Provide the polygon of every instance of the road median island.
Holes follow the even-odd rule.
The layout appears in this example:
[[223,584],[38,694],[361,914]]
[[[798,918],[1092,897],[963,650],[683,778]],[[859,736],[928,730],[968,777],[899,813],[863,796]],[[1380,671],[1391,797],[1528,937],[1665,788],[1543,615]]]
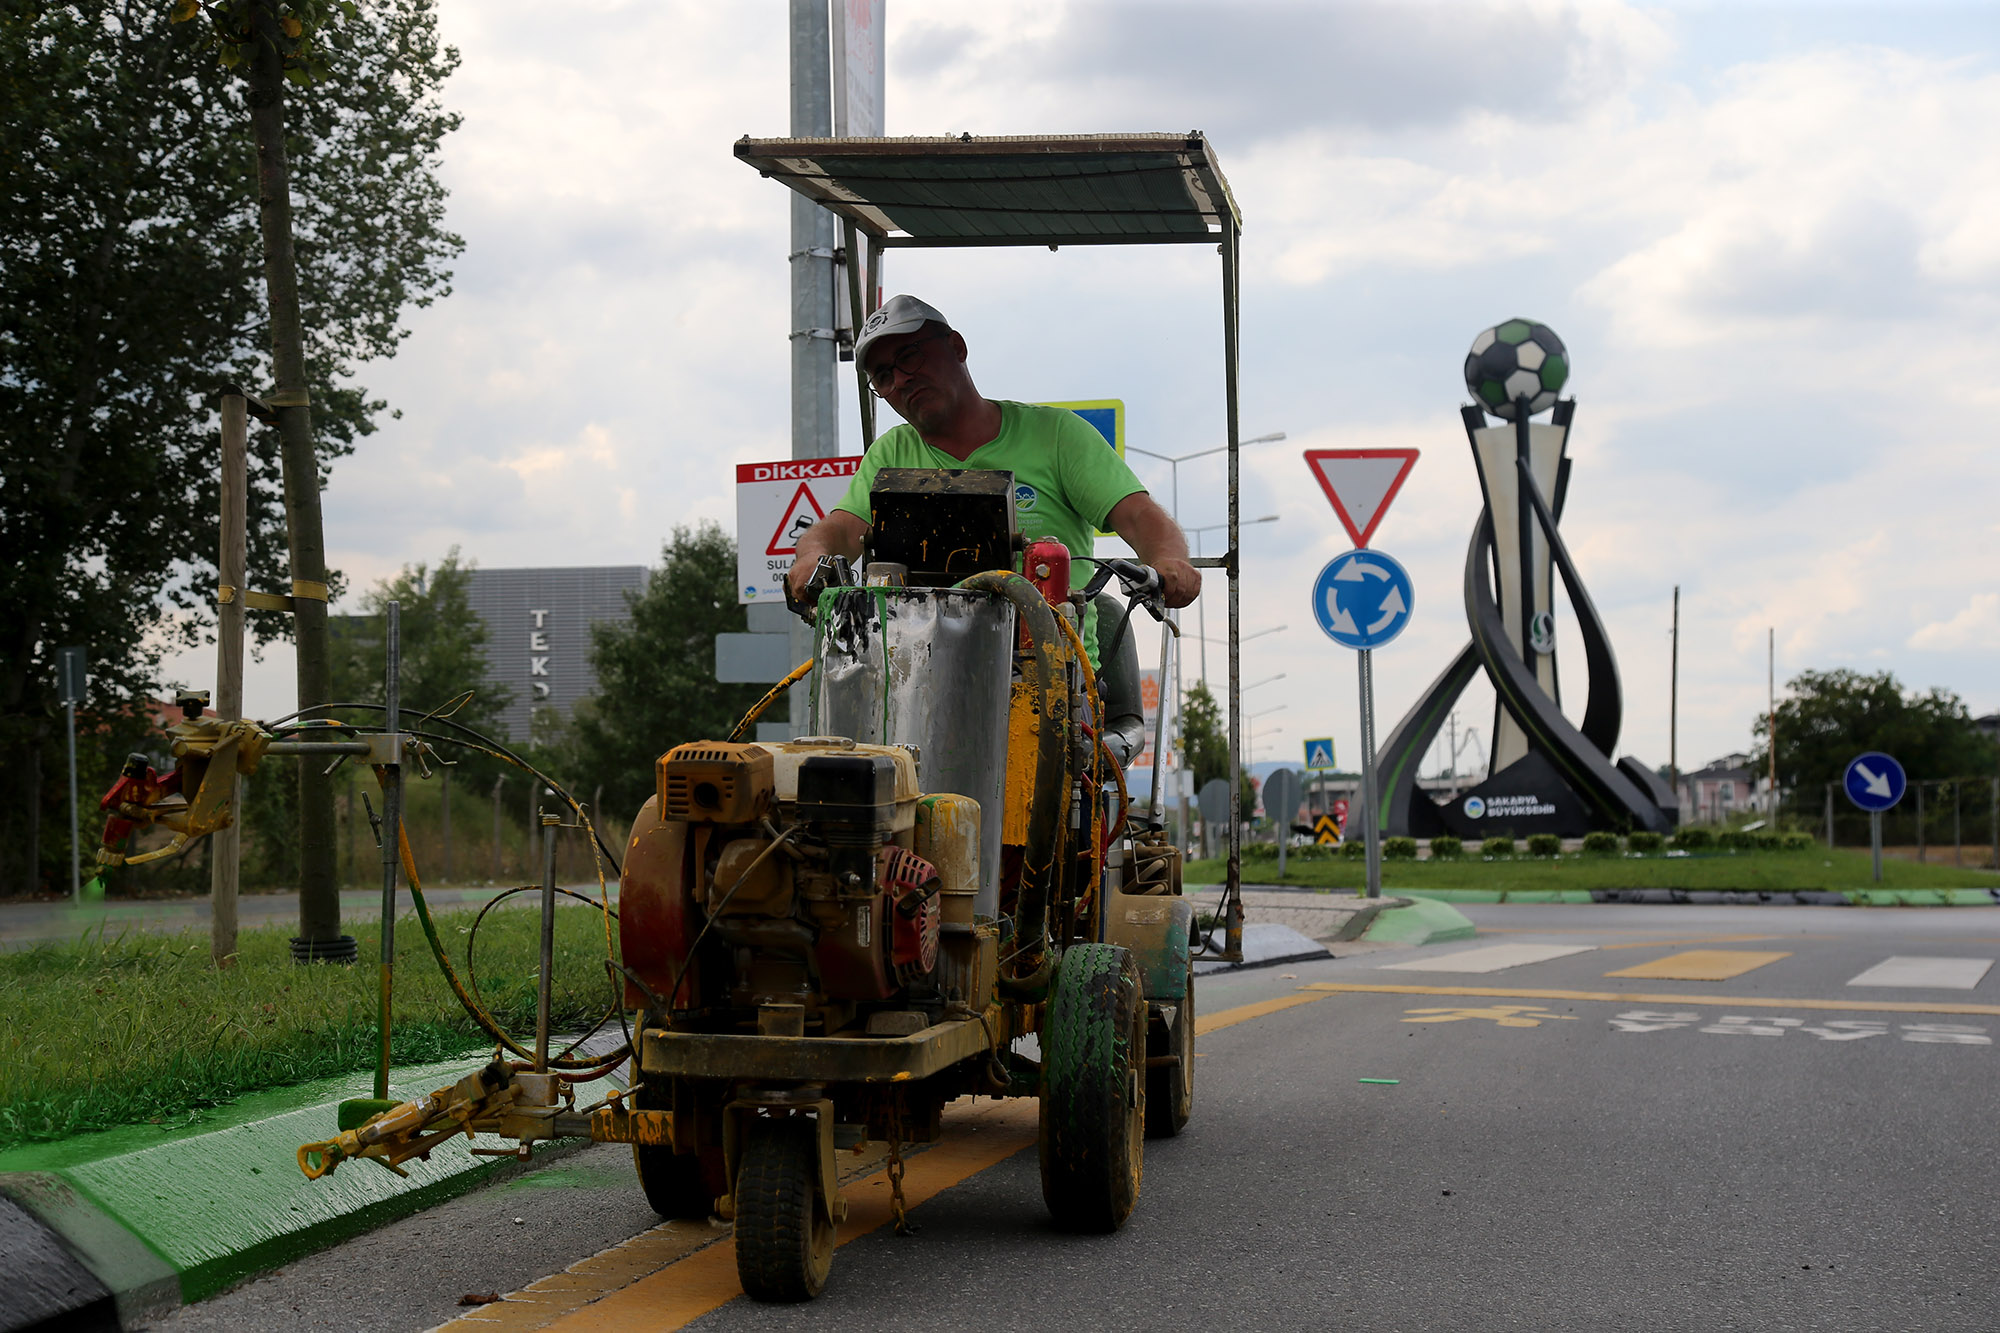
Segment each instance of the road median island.
[[[523,1169],[515,1159],[474,1156],[466,1139],[453,1139],[405,1166],[406,1180],[370,1163],[356,1162],[320,1181],[308,1181],[296,1163],[299,1144],[332,1136],[339,1101],[371,1093],[373,1075],[357,1074],[245,1096],[196,1127],[172,1130],[141,1126],[22,1146],[0,1153],[0,1192],[46,1228],[109,1290],[126,1324],[214,1294],[237,1281]],[[395,1070],[391,1096],[417,1098],[461,1077],[480,1057]],[[580,1139],[542,1147],[534,1161],[581,1146]]]
[[[1387,896],[1371,900],[1354,893],[1308,891],[1253,885],[1243,888],[1246,966],[1295,961],[1311,956],[1313,946],[1338,954],[1338,945],[1355,943],[1415,945],[1473,938],[1475,926],[1455,908],[1425,896]],[[1197,911],[1211,918],[1220,901],[1220,889],[1208,886],[1188,889]],[[1277,935],[1281,930],[1291,942],[1289,948]],[[1270,938],[1252,936],[1257,932],[1270,932]]]

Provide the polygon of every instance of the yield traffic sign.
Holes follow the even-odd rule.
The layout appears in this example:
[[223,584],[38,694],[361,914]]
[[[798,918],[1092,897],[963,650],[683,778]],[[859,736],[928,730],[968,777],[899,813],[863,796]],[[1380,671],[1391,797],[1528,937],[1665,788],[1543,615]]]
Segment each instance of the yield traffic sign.
[[1844,773],[1844,788],[1852,803],[1864,811],[1877,812],[1893,807],[1904,795],[1907,784],[1906,774],[1898,761],[1881,752],[1867,752],[1851,760]]
[[1360,650],[1374,649],[1394,639],[1408,622],[1413,604],[1413,589],[1408,574],[1399,563],[1381,552],[1357,550],[1336,557],[1324,567],[1315,581],[1312,598],[1313,611],[1323,631],[1341,645]]
[[1356,547],[1365,548],[1418,456],[1416,449],[1342,449],[1305,451],[1304,456]]

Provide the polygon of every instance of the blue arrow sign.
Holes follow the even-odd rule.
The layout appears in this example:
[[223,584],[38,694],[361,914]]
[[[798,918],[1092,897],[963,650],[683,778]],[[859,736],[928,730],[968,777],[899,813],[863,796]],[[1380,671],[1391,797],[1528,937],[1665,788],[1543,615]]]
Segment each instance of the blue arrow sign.
[[1394,639],[1408,622],[1413,604],[1413,588],[1408,574],[1395,560],[1376,550],[1355,550],[1333,558],[1316,578],[1312,595],[1313,612],[1322,630],[1339,644],[1359,650],[1374,649]]
[[1905,794],[1907,783],[1905,771],[1897,760],[1879,752],[1867,752],[1850,761],[1844,773],[1844,788],[1851,802],[1860,809],[1871,812],[1883,811],[1896,805]]

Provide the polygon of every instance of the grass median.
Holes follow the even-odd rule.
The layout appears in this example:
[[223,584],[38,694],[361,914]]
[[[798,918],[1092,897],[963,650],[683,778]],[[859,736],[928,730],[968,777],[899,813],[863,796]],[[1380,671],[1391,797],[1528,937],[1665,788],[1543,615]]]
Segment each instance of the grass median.
[[[1678,855],[1567,854],[1557,857],[1483,858],[1476,853],[1433,860],[1383,860],[1382,872],[1384,889],[1463,889],[1507,891],[1663,889],[1778,892],[1875,889],[1869,853],[1845,849],[1816,848],[1802,851],[1727,851]],[[1302,859],[1292,855],[1282,878],[1274,854],[1244,856],[1243,882],[1354,890],[1365,884],[1364,864],[1359,858]],[[1989,889],[2000,885],[2000,874],[1897,860],[1884,860],[1882,889]],[[1189,884],[1221,883],[1227,867],[1220,858],[1190,862],[1185,873]]]
[[[7,996],[0,1033],[0,1148],[131,1124],[185,1124],[245,1093],[371,1069],[378,1051],[379,923],[349,922],[363,961],[354,966],[294,964],[285,927],[242,932],[237,965],[220,971],[211,966],[206,932],[169,935],[91,933],[79,940],[0,955],[0,993]],[[414,917],[398,922],[391,1055],[397,1065],[435,1061],[491,1050],[491,1042],[462,1008],[442,976]],[[484,1001],[514,1039],[532,1043],[539,958],[539,912],[507,906],[489,913],[477,936],[477,979]],[[599,1021],[612,1001],[601,916],[592,906],[558,908],[552,1020],[556,1031],[579,1031]],[[463,981],[472,911],[435,913],[434,921]]]

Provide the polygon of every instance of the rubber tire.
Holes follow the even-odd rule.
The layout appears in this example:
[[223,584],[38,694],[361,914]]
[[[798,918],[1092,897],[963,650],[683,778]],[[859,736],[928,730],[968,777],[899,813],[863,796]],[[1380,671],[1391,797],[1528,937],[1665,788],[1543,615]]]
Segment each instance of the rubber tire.
[[810,1116],[749,1121],[735,1188],[735,1239],[739,1279],[746,1294],[759,1301],[789,1303],[812,1299],[822,1290],[830,1269],[836,1229],[824,1216],[818,1200],[818,1127]]
[[1190,1119],[1193,1102],[1195,1014],[1194,979],[1190,969],[1174,1024],[1159,1054],[1178,1054],[1180,1061],[1178,1069],[1168,1066],[1151,1067],[1147,1069],[1146,1132],[1148,1137],[1160,1138],[1177,1136]]
[[1126,949],[1104,944],[1076,944],[1063,952],[1042,1018],[1043,1083],[1040,1107],[1039,1153],[1044,1200],[1056,1224],[1067,1231],[1107,1233],[1117,1230],[1131,1213],[1142,1183],[1145,1104],[1146,1009],[1138,965]]

